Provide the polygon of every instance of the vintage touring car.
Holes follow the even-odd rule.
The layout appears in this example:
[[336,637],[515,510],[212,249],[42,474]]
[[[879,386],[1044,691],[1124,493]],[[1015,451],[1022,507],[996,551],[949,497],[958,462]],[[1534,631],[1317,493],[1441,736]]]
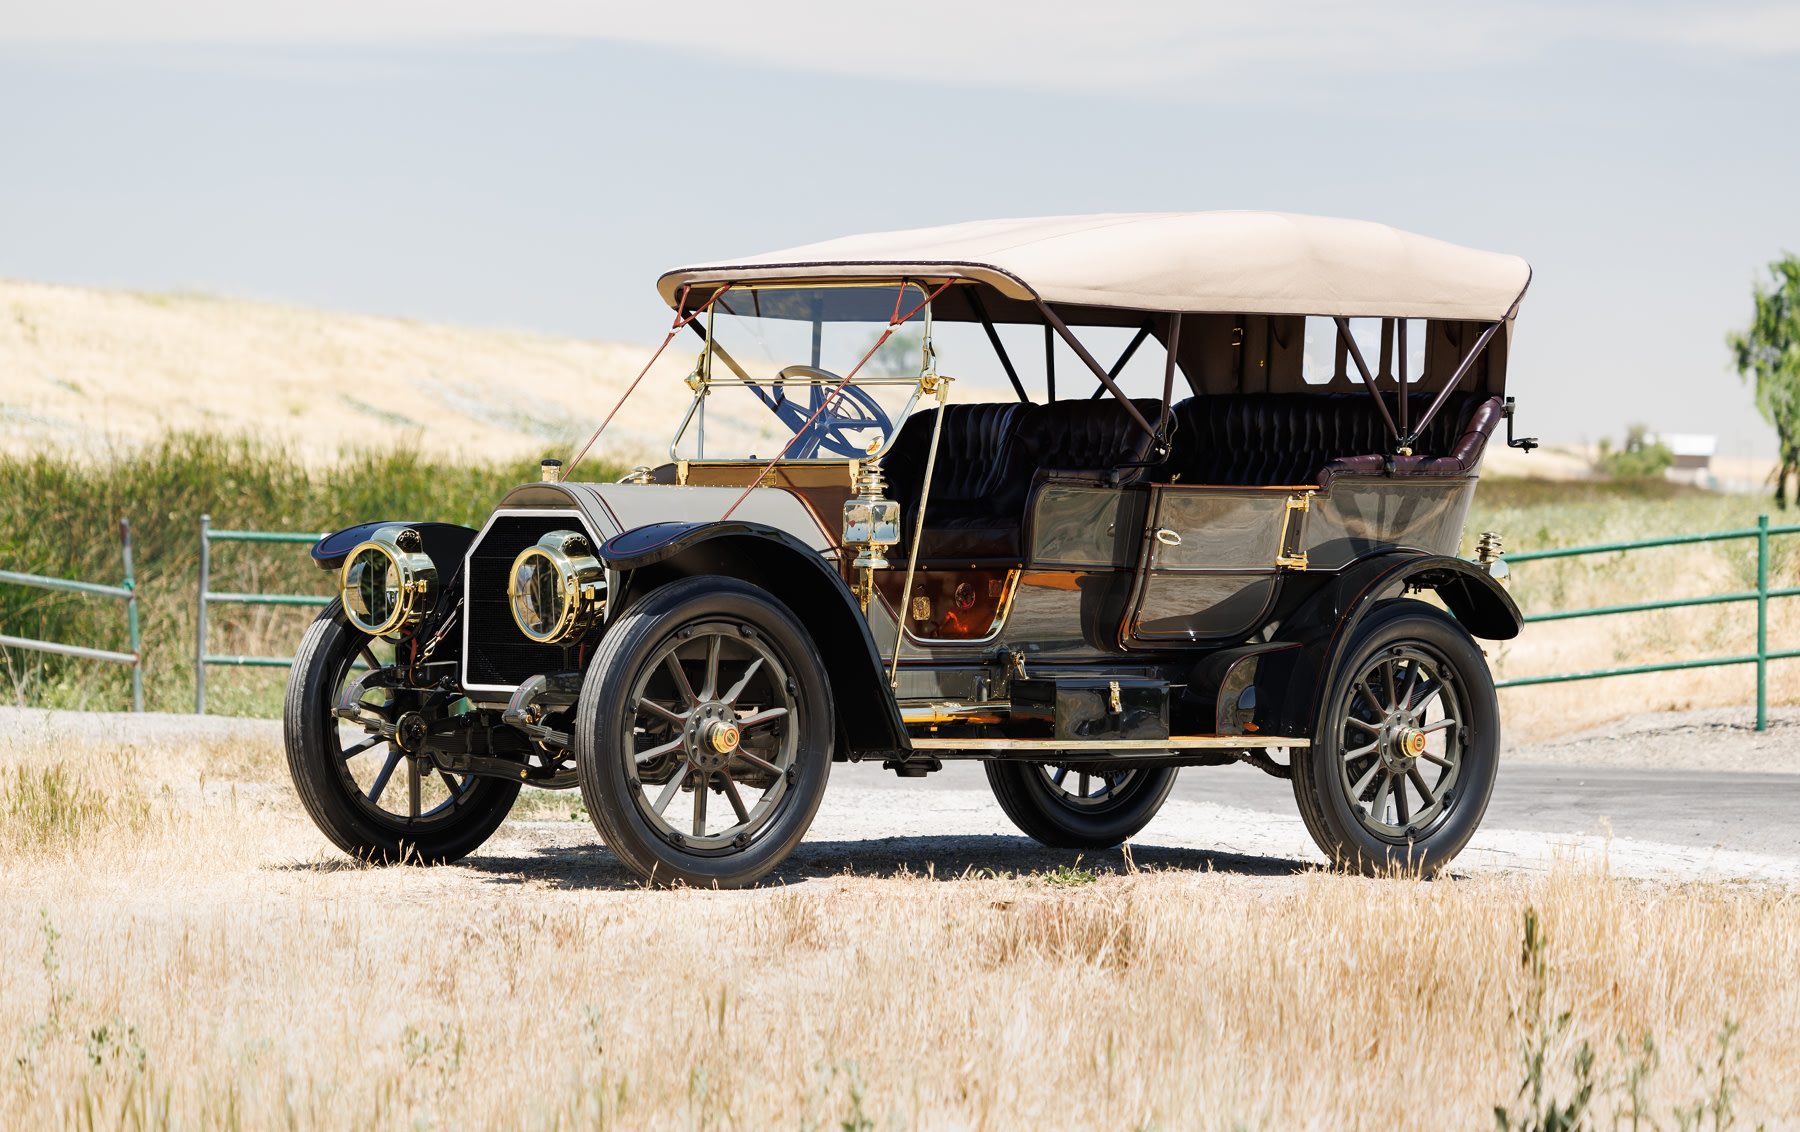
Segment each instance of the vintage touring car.
[[333,843],[368,860],[452,860],[478,847],[506,816],[521,787],[578,788],[606,848],[654,883],[744,886],[778,865],[806,834],[835,761],[873,760],[905,777],[929,774],[951,759],[981,760],[999,804],[1023,832],[1052,847],[1116,846],[1154,817],[1180,768],[1242,761],[1289,779],[1310,834],[1344,868],[1437,870],[1466,844],[1483,815],[1495,777],[1500,727],[1493,683],[1476,638],[1511,639],[1521,628],[1493,535],[1458,557],[1483,451],[1504,418],[1513,445],[1505,376],[1512,326],[1531,274],[1526,262],[1355,221],[1255,212],[1032,218],[871,235],[668,272],[658,285],[675,318],[664,345],[695,343],[691,402],[662,463],[601,483],[546,459],[543,480],[512,489],[479,531],[435,522],[371,521],[321,539],[313,558],[340,575],[341,597],[306,631],[289,684],[284,725],[292,775],[310,813]]

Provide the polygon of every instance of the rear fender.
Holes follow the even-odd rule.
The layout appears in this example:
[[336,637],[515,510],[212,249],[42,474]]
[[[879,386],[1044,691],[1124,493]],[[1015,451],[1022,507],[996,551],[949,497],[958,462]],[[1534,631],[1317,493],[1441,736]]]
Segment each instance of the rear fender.
[[1380,602],[1427,589],[1437,593],[1455,619],[1475,637],[1504,641],[1516,637],[1522,628],[1522,616],[1509,593],[1480,566],[1457,557],[1397,551],[1368,558],[1344,570],[1304,602],[1279,626],[1280,637],[1298,642],[1300,647],[1276,724],[1282,734],[1311,736],[1328,683],[1364,619]]
[[732,520],[723,522],[650,524],[621,533],[600,547],[601,560],[620,578],[611,601],[610,618],[662,586],[681,578],[706,575],[732,576],[762,588],[788,607],[808,630],[828,672],[843,740],[850,750],[862,753],[909,751],[910,745],[879,654],[857,601],[835,568],[814,549],[780,529],[753,522]]

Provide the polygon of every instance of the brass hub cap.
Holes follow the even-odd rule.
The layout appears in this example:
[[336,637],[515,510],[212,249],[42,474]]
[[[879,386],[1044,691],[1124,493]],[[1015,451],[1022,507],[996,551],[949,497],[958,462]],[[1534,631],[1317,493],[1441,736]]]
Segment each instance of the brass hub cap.
[[1411,712],[1403,710],[1390,714],[1383,724],[1381,736],[1381,759],[1387,768],[1397,774],[1404,774],[1414,767],[1418,758],[1426,749],[1426,734],[1416,725],[1418,721]]
[[732,753],[737,750],[741,737],[736,712],[728,705],[715,701],[703,704],[694,710],[684,729],[684,745],[690,764],[704,771],[714,771],[726,767]]
[[708,729],[708,740],[718,753],[727,754],[738,746],[740,732],[736,726],[728,723],[714,723]]

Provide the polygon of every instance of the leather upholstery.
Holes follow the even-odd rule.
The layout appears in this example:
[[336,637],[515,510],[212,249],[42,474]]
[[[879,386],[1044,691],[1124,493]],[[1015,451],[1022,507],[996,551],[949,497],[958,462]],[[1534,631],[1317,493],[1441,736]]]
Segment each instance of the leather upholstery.
[[[1031,486],[1040,472],[1102,472],[1134,457],[1143,433],[1115,399],[1107,398],[1036,405],[1001,403],[947,406],[920,551],[924,562],[1018,562],[1022,557],[1021,528]],[[1328,393],[1223,395],[1190,398],[1175,405],[1172,458],[1149,474],[1159,482],[1245,486],[1328,484],[1336,474],[1385,474],[1393,440],[1367,393]],[[1472,473],[1500,416],[1500,399],[1481,394],[1453,393],[1417,445],[1418,456],[1393,458],[1395,474],[1462,475]],[[894,552],[904,555],[912,533],[936,409],[909,418],[885,461],[891,496],[902,504],[903,540]],[[1411,420],[1424,415],[1433,395],[1414,394],[1410,403]],[[1157,401],[1139,400],[1133,404],[1153,423],[1160,408]],[[1398,395],[1388,395],[1391,413]]]
[[[1025,461],[1025,466],[1011,471],[1029,483],[1038,470],[1071,471],[1109,470],[1121,462],[1131,460],[1146,439],[1143,430],[1116,399],[1109,396],[1098,399],[1060,401],[1049,404],[1029,406],[1020,423],[1016,457]],[[1153,426],[1157,421],[1161,406],[1158,400],[1136,399],[1132,404]]]
[[[1365,471],[1386,472],[1385,453],[1392,452],[1393,440],[1367,392],[1335,393],[1220,395],[1188,398],[1172,408],[1177,424],[1171,459],[1156,475],[1163,482],[1244,486],[1327,484],[1333,475]],[[1418,457],[1395,457],[1396,473],[1463,474],[1473,470],[1499,415],[1499,399],[1476,393],[1453,393],[1415,446]],[[1420,393],[1409,397],[1409,417],[1415,421],[1428,409],[1434,395]],[[1391,414],[1397,409],[1398,395],[1385,396]],[[1432,457],[1448,457],[1454,464],[1442,464]]]
[[[1473,401],[1473,411],[1469,413],[1460,436],[1445,455],[1432,456],[1429,448],[1412,456],[1393,456],[1394,474],[1465,476],[1477,469],[1486,444],[1502,417],[1502,403],[1499,397],[1481,398],[1477,395],[1463,395]],[[1327,487],[1335,476],[1351,474],[1386,474],[1386,456],[1363,454],[1343,457],[1328,463],[1318,476],[1321,487]],[[1439,416],[1452,413],[1452,404],[1459,395],[1452,395]],[[1431,431],[1436,433],[1438,421],[1434,419]]]
[[[1030,479],[1018,483],[1011,474],[1016,418],[1031,406],[1015,403],[950,405],[946,409],[928,505],[928,521],[921,547],[922,559],[1019,559],[1020,529]],[[884,464],[893,498],[902,504],[902,543],[894,550],[906,554],[916,517],[936,409],[916,413],[905,422]]]
[[[939,443],[939,458],[933,477],[920,556],[924,561],[985,560],[1019,561],[1022,555],[1020,533],[1027,498],[1038,469],[1065,471],[1108,470],[1121,461],[1131,460],[1144,433],[1115,399],[1061,401],[1045,405],[977,404],[948,406]],[[894,498],[902,504],[904,524],[901,554],[912,531],[936,409],[918,413],[907,421],[885,463]],[[1160,408],[1157,401],[1137,400],[1134,405],[1152,422]]]

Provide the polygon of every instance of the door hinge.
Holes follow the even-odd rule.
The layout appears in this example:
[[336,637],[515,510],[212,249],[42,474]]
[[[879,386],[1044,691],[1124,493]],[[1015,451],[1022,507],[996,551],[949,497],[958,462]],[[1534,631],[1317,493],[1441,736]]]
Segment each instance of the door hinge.
[[1301,544],[1305,521],[1304,517],[1310,510],[1310,502],[1313,492],[1308,491],[1288,496],[1286,503],[1281,548],[1275,560],[1276,567],[1282,569],[1305,570],[1308,564],[1307,555]]

